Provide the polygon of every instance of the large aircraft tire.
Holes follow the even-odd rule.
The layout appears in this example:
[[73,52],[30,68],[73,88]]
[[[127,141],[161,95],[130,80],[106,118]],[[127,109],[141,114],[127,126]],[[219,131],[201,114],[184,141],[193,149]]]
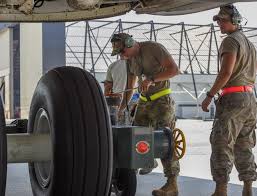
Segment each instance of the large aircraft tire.
[[112,171],[112,135],[109,116],[104,98],[99,85],[92,75],[79,68],[71,67],[59,67],[50,71],[43,76],[36,87],[32,100],[29,117],[28,128],[28,133],[50,132],[52,143],[52,160],[48,162],[37,162],[29,163],[29,172],[32,189],[34,196],[107,196],[110,187]]
[[5,118],[3,106],[1,96],[0,97],[0,196],[5,196],[7,171],[7,141],[5,129]]

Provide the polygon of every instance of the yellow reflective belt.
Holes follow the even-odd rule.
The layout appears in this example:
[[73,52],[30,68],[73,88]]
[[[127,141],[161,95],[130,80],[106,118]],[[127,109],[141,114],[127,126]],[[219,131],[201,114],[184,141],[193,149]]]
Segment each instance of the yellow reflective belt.
[[165,89],[163,90],[158,92],[152,95],[148,98],[142,95],[140,95],[140,98],[141,100],[146,102],[147,101],[153,101],[163,96],[170,94],[172,92],[171,89]]

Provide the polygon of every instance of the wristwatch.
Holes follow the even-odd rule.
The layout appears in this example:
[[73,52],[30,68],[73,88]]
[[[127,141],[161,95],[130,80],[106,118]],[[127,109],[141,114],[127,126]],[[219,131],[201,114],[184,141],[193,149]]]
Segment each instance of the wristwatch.
[[214,96],[215,95],[211,95],[209,90],[208,92],[207,90],[206,96],[207,94],[207,97],[213,98]]

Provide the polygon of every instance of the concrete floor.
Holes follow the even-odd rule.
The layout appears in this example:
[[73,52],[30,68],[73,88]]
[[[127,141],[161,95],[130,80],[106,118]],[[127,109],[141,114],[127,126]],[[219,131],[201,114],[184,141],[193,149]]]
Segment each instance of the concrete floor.
[[[8,175],[6,191],[6,196],[32,196],[28,174],[27,168],[27,164],[9,164],[8,167]],[[185,176],[180,176],[178,180],[179,184],[180,196],[210,196],[216,185],[210,180],[204,179]],[[164,178],[162,173],[153,172],[151,174],[143,176],[138,176],[137,192],[136,196],[150,196],[152,189],[159,188],[165,182],[165,178]],[[234,184],[229,184],[228,196],[241,196],[242,186]],[[257,196],[257,188],[254,188],[254,195]]]
[[[177,127],[182,129],[185,135],[186,135],[187,145],[186,155],[180,160],[181,168],[180,176],[178,179],[179,184],[180,196],[210,196],[216,186],[211,179],[212,179],[209,167],[209,159],[211,150],[209,143],[209,136],[211,129],[212,122],[197,120],[178,120]],[[27,168],[27,164],[8,164],[8,172],[6,192],[6,196],[32,196],[28,174]],[[138,187],[136,196],[150,196],[153,188],[158,188],[165,183],[165,178],[163,177],[161,165],[159,161],[159,166],[151,174],[143,176],[138,176]],[[241,196],[242,184],[238,179],[237,175],[237,171],[233,169],[229,186],[228,196]],[[257,196],[257,183],[253,183],[254,189],[254,195]],[[254,152],[255,156],[255,160],[257,163],[257,148],[255,147]]]

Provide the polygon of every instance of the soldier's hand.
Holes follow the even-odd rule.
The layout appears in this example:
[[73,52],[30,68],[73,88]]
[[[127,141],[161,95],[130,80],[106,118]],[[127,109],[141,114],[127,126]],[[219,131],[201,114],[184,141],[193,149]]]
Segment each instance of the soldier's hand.
[[208,106],[209,106],[212,100],[212,98],[207,96],[203,101],[202,104],[202,110],[206,112],[209,112]]
[[141,84],[139,88],[140,92],[147,92],[150,86],[151,86],[155,84],[151,81],[147,79],[145,80],[141,83]]

